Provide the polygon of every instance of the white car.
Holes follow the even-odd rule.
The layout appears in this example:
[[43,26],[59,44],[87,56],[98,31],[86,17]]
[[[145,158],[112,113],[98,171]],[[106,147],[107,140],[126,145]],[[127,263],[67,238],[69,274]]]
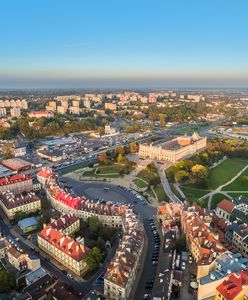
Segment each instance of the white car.
[[185,270],[186,266],[185,262],[182,262],[181,267],[182,270]]

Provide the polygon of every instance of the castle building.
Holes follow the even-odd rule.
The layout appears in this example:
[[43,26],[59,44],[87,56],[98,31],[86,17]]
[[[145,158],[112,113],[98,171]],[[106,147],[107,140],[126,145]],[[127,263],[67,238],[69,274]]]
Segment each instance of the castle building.
[[151,145],[145,144],[140,144],[139,151],[139,157],[144,158],[157,159],[163,161],[177,162],[187,157],[194,155],[198,151],[203,149],[206,147],[207,139],[206,137],[200,137],[196,132],[191,136],[180,136],[168,141],[160,140],[150,144]]

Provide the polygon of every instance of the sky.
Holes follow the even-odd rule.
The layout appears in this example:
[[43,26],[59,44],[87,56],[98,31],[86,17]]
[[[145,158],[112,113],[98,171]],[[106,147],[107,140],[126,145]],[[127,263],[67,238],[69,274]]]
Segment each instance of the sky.
[[204,87],[248,87],[248,0],[204,0],[72,0],[2,0],[0,4],[0,88],[139,88]]

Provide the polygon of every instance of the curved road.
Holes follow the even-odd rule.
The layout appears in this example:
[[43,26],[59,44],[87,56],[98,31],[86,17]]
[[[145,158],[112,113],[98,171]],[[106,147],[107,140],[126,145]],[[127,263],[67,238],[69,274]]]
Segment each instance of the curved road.
[[[157,268],[156,266],[152,265],[152,261],[151,258],[154,245],[153,236],[149,226],[148,218],[156,218],[156,208],[139,199],[132,193],[128,190],[122,188],[108,183],[96,181],[78,181],[73,179],[68,176],[63,176],[62,179],[66,184],[70,185],[75,193],[81,196],[85,196],[90,199],[95,200],[99,198],[109,201],[118,202],[124,204],[130,204],[134,205],[134,209],[139,215],[143,222],[146,233],[147,239],[147,251],[144,251],[144,255],[143,259],[145,262],[141,271],[140,269],[138,280],[135,284],[135,292],[132,292],[132,298],[136,300],[142,299],[147,292],[145,289],[145,285],[146,281],[150,280],[152,276],[155,276]],[[104,190],[105,186],[109,187],[108,191]]]

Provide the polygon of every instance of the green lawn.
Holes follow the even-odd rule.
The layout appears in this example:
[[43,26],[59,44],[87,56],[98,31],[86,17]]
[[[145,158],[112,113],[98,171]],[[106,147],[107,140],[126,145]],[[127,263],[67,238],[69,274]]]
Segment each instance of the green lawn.
[[183,125],[182,127],[177,129],[178,130],[177,133],[183,135],[186,133],[187,135],[191,135],[195,132],[199,132],[198,131],[208,127],[210,126],[207,124],[193,124],[191,125],[186,125],[188,126]]
[[105,174],[118,173],[124,168],[121,166],[115,165],[111,165],[109,166],[104,166],[98,167],[99,174]]
[[142,188],[148,187],[147,186],[147,185],[144,181],[139,179],[140,178],[135,178],[134,183],[135,183],[137,187]]
[[214,193],[211,203],[211,209],[215,209],[216,208],[218,203],[224,199],[226,199],[225,195],[221,194],[217,194],[219,193],[215,194]]
[[143,170],[142,170],[137,174],[137,178],[138,177],[146,181],[146,182],[150,182],[150,180],[153,180],[155,178],[159,178],[159,175],[155,173],[149,172],[145,169]]
[[173,184],[170,184],[171,189],[174,194],[181,200],[182,200],[182,198],[180,194],[174,186]]
[[90,177],[96,177],[95,170],[95,169],[88,171],[84,171],[83,174],[83,176]]
[[59,174],[62,175],[78,170],[88,166],[90,164],[88,163],[83,163],[81,164],[80,164],[76,166],[71,166],[67,167],[62,170],[59,171]]
[[248,164],[248,161],[243,159],[233,158],[229,158],[231,159],[227,159],[210,171],[209,184],[210,189],[215,189],[219,186],[223,184],[231,179],[243,168]]
[[168,201],[168,197],[166,195],[162,184],[158,184],[154,189],[154,191],[156,194],[158,198],[159,203],[160,202],[164,201],[166,202]]
[[248,169],[246,169],[237,179],[230,184],[224,188],[227,191],[248,191],[248,182],[243,180],[242,181],[243,177],[244,176],[248,176]]
[[183,192],[188,200],[191,202],[198,200],[199,198],[203,196],[209,192],[209,190],[206,190],[194,188],[184,187],[180,187]]

